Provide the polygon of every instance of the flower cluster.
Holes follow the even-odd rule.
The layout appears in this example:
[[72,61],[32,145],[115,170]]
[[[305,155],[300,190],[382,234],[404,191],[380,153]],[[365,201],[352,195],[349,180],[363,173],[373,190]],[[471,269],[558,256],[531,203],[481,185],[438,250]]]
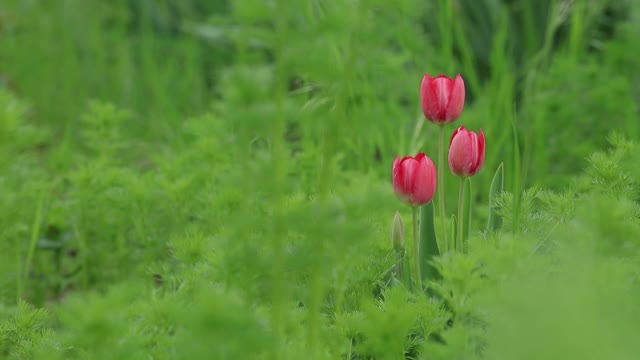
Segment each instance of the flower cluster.
[[[433,199],[438,180],[436,167],[431,159],[422,152],[414,157],[409,156],[396,158],[393,165],[393,183],[394,189],[398,196],[408,204],[414,206],[427,204]],[[423,113],[428,120],[441,126],[451,123],[458,119],[464,109],[465,95],[465,86],[462,78],[459,74],[454,79],[441,75],[435,78],[426,73],[422,81],[420,94]],[[450,147],[448,161],[451,172],[457,176],[465,178],[476,174],[482,169],[485,159],[485,136],[481,129],[478,134],[461,126],[454,133],[450,141]]]
[[[449,142],[448,164],[451,172],[460,178],[460,185],[456,234],[451,239],[447,236],[448,216],[445,211],[443,170],[444,164],[444,139],[445,125],[456,121],[462,113],[465,105],[465,87],[464,80],[459,74],[453,79],[443,75],[432,77],[427,73],[422,79],[420,95],[423,114],[430,121],[440,127],[439,160],[437,169],[432,159],[422,152],[414,156],[398,156],[393,163],[393,188],[398,197],[413,209],[413,235],[415,270],[413,278],[418,288],[422,290],[422,278],[432,276],[433,272],[420,267],[429,267],[429,261],[425,261],[424,251],[430,251],[429,258],[440,253],[439,244],[446,251],[450,250],[463,252],[464,243],[463,228],[465,183],[472,176],[480,172],[484,165],[486,148],[485,135],[481,129],[477,133],[462,126],[455,130]],[[412,280],[404,269],[404,226],[397,212],[392,229],[392,242],[397,255],[396,276],[404,285],[412,286]],[[440,205],[441,241],[435,240],[434,208],[431,203],[437,191]]]

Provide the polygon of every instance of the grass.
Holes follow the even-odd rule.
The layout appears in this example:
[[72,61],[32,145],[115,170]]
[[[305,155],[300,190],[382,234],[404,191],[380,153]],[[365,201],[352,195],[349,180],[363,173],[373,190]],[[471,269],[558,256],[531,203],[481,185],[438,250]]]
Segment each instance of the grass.
[[[640,58],[634,45],[640,33],[640,6],[634,1],[364,1],[286,1],[96,1],[37,2],[10,0],[0,5],[0,344],[0,357],[12,359],[227,359],[446,359],[635,358],[639,313],[633,301],[638,295],[640,144],[639,140]],[[422,119],[418,89],[424,73],[462,74],[467,84],[467,101],[461,119],[446,128],[448,138],[459,124],[487,135],[486,169],[473,178],[473,222],[465,254],[442,254],[434,265],[440,275],[428,297],[389,283],[387,273],[397,259],[389,238],[394,212],[399,210],[411,234],[411,211],[394,196],[390,181],[393,158],[422,151],[436,159],[438,128]],[[489,191],[494,171],[504,163],[505,191],[489,205]],[[446,211],[457,213],[455,178],[446,171]],[[503,220],[500,230],[483,234],[492,207]]]

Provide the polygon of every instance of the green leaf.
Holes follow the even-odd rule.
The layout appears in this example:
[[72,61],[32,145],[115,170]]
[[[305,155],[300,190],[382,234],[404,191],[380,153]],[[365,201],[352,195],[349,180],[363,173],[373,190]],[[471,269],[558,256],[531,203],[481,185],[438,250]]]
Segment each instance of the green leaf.
[[440,255],[436,237],[434,217],[434,207],[433,202],[431,202],[421,207],[420,214],[420,255],[422,278],[425,283],[430,280],[436,279],[439,275],[432,263],[433,258]]
[[504,163],[500,163],[495,173],[491,183],[489,194],[489,203],[490,209],[487,226],[485,232],[487,234],[492,231],[495,231],[501,228],[502,224],[502,220],[501,216],[497,213],[497,209],[496,202],[499,195],[503,192],[504,188]]

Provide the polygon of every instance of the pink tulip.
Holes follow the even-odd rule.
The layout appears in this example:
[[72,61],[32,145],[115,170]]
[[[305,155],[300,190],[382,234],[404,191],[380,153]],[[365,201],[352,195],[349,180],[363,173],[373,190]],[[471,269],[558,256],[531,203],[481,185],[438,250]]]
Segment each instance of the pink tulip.
[[421,101],[423,112],[427,119],[437,124],[445,125],[458,119],[464,108],[465,96],[465,86],[462,78],[459,73],[454,80],[448,77],[443,75],[433,78],[427,73],[423,78],[421,85]]
[[398,155],[393,164],[393,184],[394,190],[400,198],[411,206],[428,204],[433,198],[435,193],[437,182],[437,173],[436,168],[432,160],[423,153],[419,153],[416,157],[407,156],[402,158]]
[[467,130],[463,125],[454,132],[451,140],[448,159],[450,171],[454,174],[461,177],[466,177],[473,176],[481,170],[485,161],[485,150],[486,146],[484,133],[480,130],[478,136],[475,132]]

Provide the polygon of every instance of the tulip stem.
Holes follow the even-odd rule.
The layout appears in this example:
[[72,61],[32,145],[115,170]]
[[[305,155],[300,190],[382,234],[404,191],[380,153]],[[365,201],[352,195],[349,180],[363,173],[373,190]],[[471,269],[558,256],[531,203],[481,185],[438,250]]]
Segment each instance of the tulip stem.
[[438,176],[438,196],[440,211],[442,233],[442,237],[445,250],[446,253],[450,248],[449,244],[449,240],[447,236],[447,227],[445,206],[444,195],[445,194],[444,189],[444,138],[445,132],[444,125],[440,125],[439,147]]
[[460,179],[460,184],[458,204],[457,233],[457,242],[456,247],[458,252],[462,253],[464,252],[463,247],[464,247],[463,243],[464,237],[463,239],[464,209],[464,196],[465,188],[464,184],[466,179],[462,177]]
[[413,235],[414,251],[415,273],[416,283],[419,291],[423,291],[420,264],[420,248],[419,233],[418,216],[419,206],[412,206],[413,216]]

